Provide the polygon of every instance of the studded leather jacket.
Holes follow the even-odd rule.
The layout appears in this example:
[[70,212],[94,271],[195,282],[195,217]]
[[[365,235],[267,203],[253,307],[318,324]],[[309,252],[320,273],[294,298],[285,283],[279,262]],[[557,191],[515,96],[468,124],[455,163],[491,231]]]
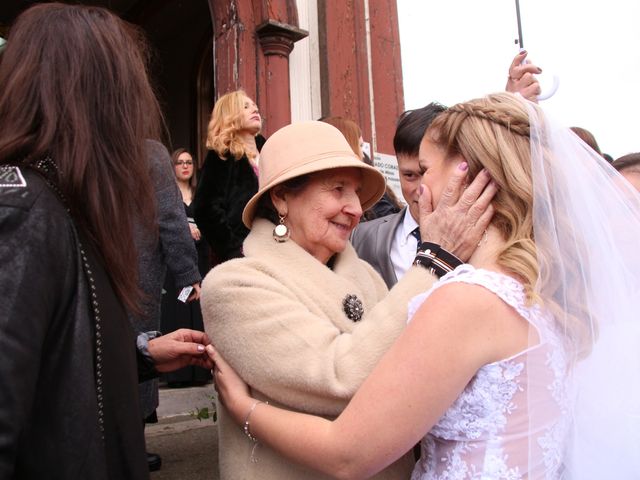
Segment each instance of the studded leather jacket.
[[[111,372],[111,388],[107,387],[109,406],[120,404],[121,413],[114,408],[107,409],[104,420],[118,425],[128,431],[124,436],[112,435],[113,430],[100,428],[99,411],[104,408],[96,390],[96,341],[94,317],[91,310],[88,283],[78,249],[78,235],[63,204],[37,173],[23,169],[0,168],[0,479],[72,479],[147,478],[142,425],[136,420],[130,426],[126,418],[140,419],[135,391],[137,379],[134,335],[127,321],[111,331],[110,358],[132,358],[133,372]],[[116,461],[111,453],[123,444],[130,452]],[[131,335],[132,343],[116,336],[121,331]],[[120,382],[128,386],[122,389]]]

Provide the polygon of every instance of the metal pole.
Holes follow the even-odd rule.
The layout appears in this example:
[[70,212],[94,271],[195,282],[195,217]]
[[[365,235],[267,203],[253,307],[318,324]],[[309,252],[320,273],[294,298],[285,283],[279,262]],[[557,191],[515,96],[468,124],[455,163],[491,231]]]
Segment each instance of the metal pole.
[[521,21],[520,9],[519,4],[519,0],[515,0],[516,6],[517,23],[518,33],[518,41],[519,47],[520,49],[524,49],[522,30]]

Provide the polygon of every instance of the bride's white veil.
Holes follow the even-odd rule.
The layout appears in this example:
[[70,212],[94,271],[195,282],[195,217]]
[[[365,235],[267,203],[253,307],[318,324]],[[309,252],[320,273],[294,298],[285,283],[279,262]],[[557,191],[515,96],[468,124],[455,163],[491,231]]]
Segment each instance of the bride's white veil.
[[[564,464],[563,478],[574,480],[640,479],[640,195],[609,164],[568,129],[554,124],[539,106],[527,103],[530,121],[531,155],[534,196],[534,231],[540,271],[536,292],[554,312],[566,341],[571,399],[568,403],[569,435],[564,451],[556,453]],[[533,411],[532,416],[542,413]]]

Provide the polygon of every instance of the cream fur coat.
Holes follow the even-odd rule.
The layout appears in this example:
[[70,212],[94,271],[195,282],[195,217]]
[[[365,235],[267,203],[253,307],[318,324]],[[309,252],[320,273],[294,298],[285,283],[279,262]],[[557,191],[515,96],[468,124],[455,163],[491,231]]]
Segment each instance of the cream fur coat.
[[[272,237],[273,223],[258,218],[244,244],[245,258],[231,260],[216,267],[208,274],[203,283],[201,303],[206,331],[219,351],[253,389],[253,395],[274,405],[331,418],[339,414],[360,385],[406,325],[408,301],[415,295],[429,289],[435,278],[419,267],[412,267],[401,281],[389,292],[380,276],[365,262],[359,259],[350,244],[337,257],[332,270],[321,263],[292,241],[277,244]],[[262,444],[255,451],[257,462],[250,461],[253,444],[219,405],[219,441],[220,479],[225,480],[314,480],[328,477],[292,463]],[[413,467],[410,453],[379,474],[376,479],[407,480]],[[357,295],[364,307],[364,315],[358,323],[348,319],[343,309],[343,299],[349,294]]]

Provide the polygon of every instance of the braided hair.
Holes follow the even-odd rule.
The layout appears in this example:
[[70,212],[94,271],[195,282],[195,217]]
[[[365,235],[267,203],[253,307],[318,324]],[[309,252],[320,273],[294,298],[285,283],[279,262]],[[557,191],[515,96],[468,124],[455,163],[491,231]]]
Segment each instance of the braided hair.
[[498,265],[522,280],[529,301],[534,301],[533,289],[539,272],[533,235],[533,194],[530,159],[529,124],[527,110],[521,99],[509,93],[500,93],[452,106],[438,116],[427,131],[426,138],[444,150],[448,159],[460,154],[468,162],[470,179],[474,178],[482,169],[486,169],[499,189],[493,201],[495,212],[492,223],[502,234],[506,243],[498,255]]
[[[564,318],[565,333],[579,348],[579,356],[587,355],[595,332],[581,319],[587,318],[587,299],[574,297],[570,304],[556,302],[556,293],[564,291],[559,278],[551,278],[549,265],[554,263],[554,251],[538,251],[535,243],[533,221],[534,207],[534,194],[531,159],[529,111],[524,101],[513,94],[501,93],[455,105],[438,116],[427,131],[425,138],[445,150],[447,159],[461,154],[468,164],[469,179],[473,178],[483,169],[487,170],[498,187],[498,192],[492,201],[495,211],[492,223],[504,237],[505,243],[497,258],[498,265],[521,281],[529,302],[544,303],[547,309],[558,319]],[[579,265],[572,265],[569,261],[564,279],[581,275]],[[538,231],[538,245],[550,245],[546,231]],[[543,152],[543,163],[562,161],[548,152]],[[555,222],[571,224],[573,219],[558,213]],[[580,241],[576,238],[575,249],[581,249]],[[545,298],[540,298],[538,291],[545,294]],[[536,106],[531,104],[530,108],[537,110]]]

